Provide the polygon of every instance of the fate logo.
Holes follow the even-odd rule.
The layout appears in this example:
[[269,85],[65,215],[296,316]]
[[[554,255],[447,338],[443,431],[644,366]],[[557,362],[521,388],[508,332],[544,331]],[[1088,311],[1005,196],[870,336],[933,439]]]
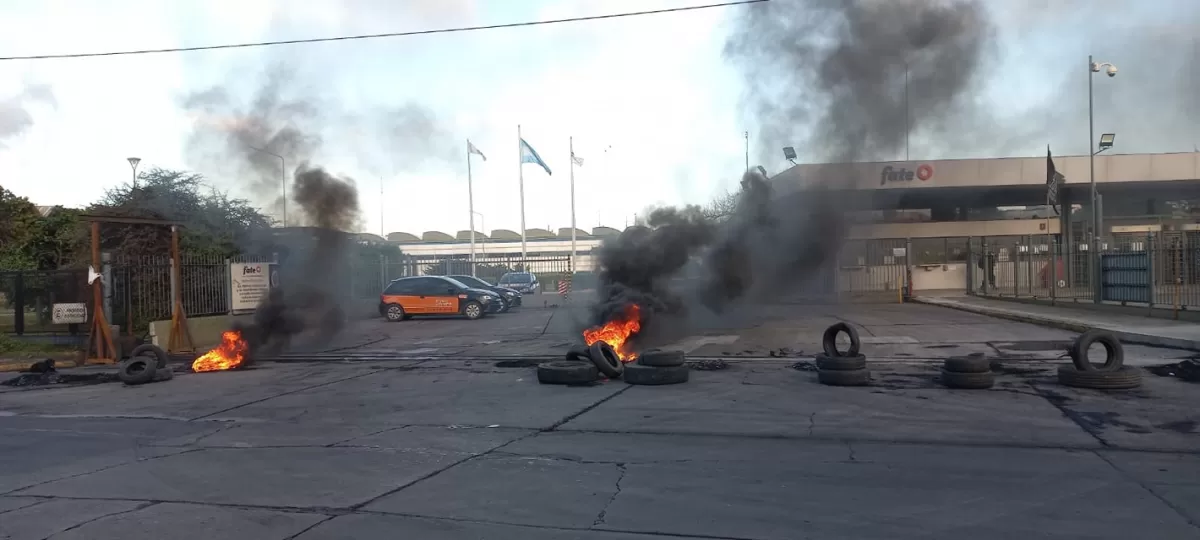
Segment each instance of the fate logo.
[[916,172],[903,168],[894,168],[890,166],[884,167],[881,172],[880,181],[879,185],[882,186],[889,183],[902,182],[910,182],[915,178],[921,181],[926,181],[932,178],[934,171],[932,166],[927,164],[923,164],[916,168]]

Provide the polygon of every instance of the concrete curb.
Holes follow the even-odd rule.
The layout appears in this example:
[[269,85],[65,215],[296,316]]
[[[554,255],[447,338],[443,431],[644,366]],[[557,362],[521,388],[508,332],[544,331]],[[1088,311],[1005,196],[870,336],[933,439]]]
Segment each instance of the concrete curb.
[[972,305],[936,298],[912,297],[911,302],[942,307],[1000,318],[1082,333],[1086,331],[1096,329],[1111,332],[1121,341],[1125,343],[1189,350],[1200,350],[1200,341],[1132,332],[1109,326],[1090,324],[1063,318],[1035,315],[1015,310]]

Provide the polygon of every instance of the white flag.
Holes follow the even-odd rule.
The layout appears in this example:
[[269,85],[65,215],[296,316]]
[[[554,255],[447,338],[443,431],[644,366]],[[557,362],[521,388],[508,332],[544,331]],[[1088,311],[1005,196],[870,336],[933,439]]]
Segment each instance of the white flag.
[[474,154],[479,155],[486,162],[486,156],[476,147],[468,139],[468,154]]
[[573,163],[577,166],[583,166],[583,158],[577,156],[572,153],[571,158]]

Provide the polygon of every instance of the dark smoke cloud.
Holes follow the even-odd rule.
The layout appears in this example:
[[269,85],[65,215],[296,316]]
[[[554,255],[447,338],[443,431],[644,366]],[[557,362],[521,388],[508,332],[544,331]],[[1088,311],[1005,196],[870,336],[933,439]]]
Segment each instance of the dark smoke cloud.
[[298,169],[295,176],[292,193],[293,200],[298,203],[308,223],[317,228],[339,231],[352,232],[358,227],[360,219],[360,210],[358,197],[353,178],[338,178],[319,168],[310,168],[305,162]]
[[46,85],[26,85],[20,93],[0,100],[0,148],[4,148],[4,141],[21,135],[28,131],[33,125],[34,119],[29,110],[30,105],[42,104],[53,107],[57,104],[51,88]]

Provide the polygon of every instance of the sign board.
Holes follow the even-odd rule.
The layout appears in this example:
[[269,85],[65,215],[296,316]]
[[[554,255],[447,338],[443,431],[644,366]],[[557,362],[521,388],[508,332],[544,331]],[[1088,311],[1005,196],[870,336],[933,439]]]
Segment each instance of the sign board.
[[87,322],[87,308],[85,303],[56,303],[52,305],[52,324],[82,324]]
[[892,252],[894,257],[906,257],[906,247],[893,247]]
[[230,269],[231,287],[230,310],[237,312],[255,310],[260,303],[267,295],[270,288],[277,287],[279,283],[278,271],[276,265],[272,263],[230,263]]

